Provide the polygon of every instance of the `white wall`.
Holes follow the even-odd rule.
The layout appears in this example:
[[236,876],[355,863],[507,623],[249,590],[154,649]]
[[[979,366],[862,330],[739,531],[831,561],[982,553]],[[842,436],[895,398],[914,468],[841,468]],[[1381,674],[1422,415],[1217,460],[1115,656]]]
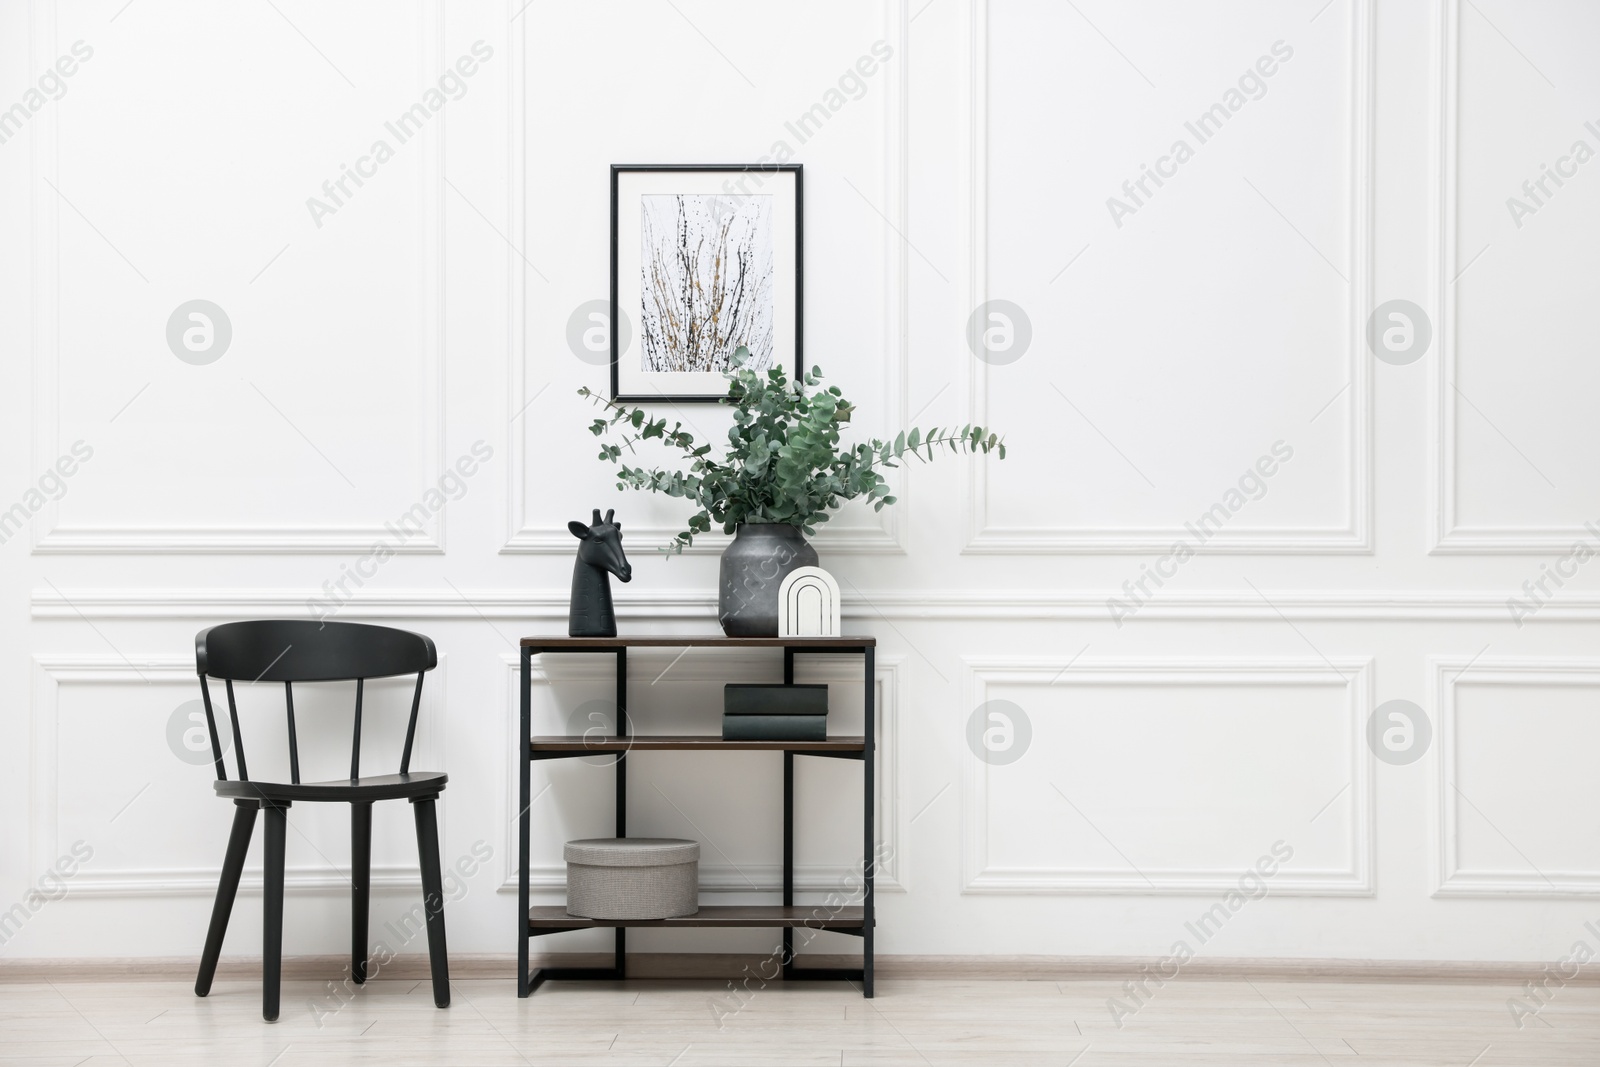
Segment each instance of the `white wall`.
[[[860,433],[982,420],[1008,434],[1007,461],[946,460],[897,475],[897,509],[846,512],[816,543],[846,592],[847,627],[879,637],[883,870],[879,948],[888,953],[1161,954],[1276,841],[1294,856],[1199,952],[1217,956],[1542,960],[1562,955],[1600,909],[1596,698],[1600,601],[1594,567],[1581,567],[1524,626],[1506,608],[1600,518],[1584,431],[1596,386],[1585,301],[1595,281],[1600,164],[1589,163],[1520,219],[1505,204],[1580,139],[1600,149],[1600,77],[1585,51],[1600,15],[1578,2],[1025,3],[1020,0],[572,5],[476,3],[215,5],[34,0],[0,6],[0,106],[10,107],[80,39],[94,52],[0,149],[0,508],[43,502],[0,566],[0,909],[81,839],[94,856],[0,951],[17,957],[198,954],[231,809],[167,745],[168,718],[195,693],[192,634],[224,618],[302,614],[381,537],[398,549],[338,613],[427,631],[441,648],[417,762],[446,767],[445,858],[494,851],[448,916],[456,951],[511,953],[516,638],[563,631],[574,517],[613,507],[629,526],[635,580],[617,593],[626,632],[713,629],[716,538],[671,561],[649,552],[686,514],[672,502],[616,493],[574,390],[606,381],[565,342],[569,315],[607,292],[608,163],[750,161],[785,140],[806,168],[806,351],[858,404]],[[632,760],[632,828],[703,839],[707,886],[729,903],[777,878],[778,757],[641,754]],[[288,950],[342,952],[347,919],[342,811],[293,810]],[[649,729],[715,730],[718,682],[771,676],[771,658],[634,656],[635,712]],[[570,763],[534,773],[539,899],[559,902],[560,840],[608,831],[609,772]],[[856,767],[803,766],[799,857],[808,887],[831,889],[858,851]],[[314,220],[306,205],[479,40],[490,50],[455,98],[333,213]],[[374,936],[415,899],[415,854],[405,806],[378,815]],[[1377,363],[1364,341],[1368,313],[1393,298],[1426,308],[1434,341],[1418,363]],[[1376,761],[1364,740],[1373,707],[1396,698],[1425,708],[1434,738],[1418,763]],[[234,338],[214,364],[181,363],[164,339],[172,309],[198,297],[225,308]],[[1032,747],[1011,765],[985,766],[964,740],[970,713],[997,698],[1025,709]],[[980,363],[964,340],[970,313],[988,298],[1024,308],[1033,341],[1013,363]],[[1293,454],[1190,560],[1166,554],[1278,441]],[[493,452],[424,531],[399,541],[385,530],[479,442]],[[881,40],[894,56],[805,144],[786,129]],[[544,728],[608,687],[592,664],[554,664],[535,692]],[[1185,129],[1281,43],[1271,75],[1205,144]],[[767,934],[638,935],[638,949],[761,948]],[[859,725],[861,690],[843,659],[807,669],[836,684],[836,732]],[[1121,190],[1182,137],[1194,154],[1136,204]],[[26,494],[77,440],[94,451],[48,503]],[[1167,576],[1119,626],[1106,602],[1158,566]],[[256,952],[260,896],[246,891],[227,950]],[[347,729],[341,705],[307,732],[338,752]],[[277,694],[246,694],[261,736]],[[717,435],[713,408],[678,415]],[[389,723],[398,730],[405,699],[388,687]]]

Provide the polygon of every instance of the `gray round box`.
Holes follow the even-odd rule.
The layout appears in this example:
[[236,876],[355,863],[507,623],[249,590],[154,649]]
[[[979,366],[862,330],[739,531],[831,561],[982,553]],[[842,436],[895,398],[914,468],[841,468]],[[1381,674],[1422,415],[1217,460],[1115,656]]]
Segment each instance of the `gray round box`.
[[659,919],[694,915],[698,910],[698,875],[699,843],[693,840],[652,838],[575,839],[564,844],[564,858],[567,864],[567,914],[594,919]]

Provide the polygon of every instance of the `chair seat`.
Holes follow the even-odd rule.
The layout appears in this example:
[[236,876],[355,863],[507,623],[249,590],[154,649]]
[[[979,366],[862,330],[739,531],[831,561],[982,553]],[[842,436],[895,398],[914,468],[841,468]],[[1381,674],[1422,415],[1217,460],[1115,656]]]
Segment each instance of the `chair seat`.
[[229,780],[213,782],[216,794],[222,797],[249,800],[327,802],[372,801],[395,799],[412,799],[438,795],[449,781],[446,772],[413,771],[406,774],[394,774],[321,782],[293,784]]

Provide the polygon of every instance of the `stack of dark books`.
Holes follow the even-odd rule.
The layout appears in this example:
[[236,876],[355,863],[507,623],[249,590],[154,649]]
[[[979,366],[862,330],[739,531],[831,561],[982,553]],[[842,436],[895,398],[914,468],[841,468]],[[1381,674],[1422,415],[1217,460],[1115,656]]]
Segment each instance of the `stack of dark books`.
[[722,736],[723,740],[756,740],[825,741],[828,694],[827,685],[726,684]]

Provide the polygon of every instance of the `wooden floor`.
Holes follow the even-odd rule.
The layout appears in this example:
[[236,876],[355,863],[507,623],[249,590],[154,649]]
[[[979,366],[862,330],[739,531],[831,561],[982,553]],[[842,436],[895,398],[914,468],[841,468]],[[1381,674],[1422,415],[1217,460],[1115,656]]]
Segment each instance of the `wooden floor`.
[[1554,991],[1548,1004],[1519,1030],[1506,1003],[1520,991],[1507,985],[1184,980],[1169,983],[1117,1029],[1106,1004],[1120,986],[1106,981],[881,980],[872,1002],[842,983],[773,984],[736,1001],[724,982],[640,980],[624,983],[550,983],[522,1002],[506,979],[457,981],[450,1010],[434,1009],[427,982],[374,980],[341,1007],[325,982],[285,981],[281,1022],[266,1025],[259,1016],[259,985],[220,979],[209,999],[195,998],[187,982],[118,980],[17,982],[0,985],[0,1064],[51,1067],[254,1065],[258,1067],[437,1064],[462,1065],[609,1064],[640,1065],[1045,1065],[1084,1067],[1240,1067],[1379,1067],[1523,1067],[1600,1064],[1600,988],[1571,986]]

